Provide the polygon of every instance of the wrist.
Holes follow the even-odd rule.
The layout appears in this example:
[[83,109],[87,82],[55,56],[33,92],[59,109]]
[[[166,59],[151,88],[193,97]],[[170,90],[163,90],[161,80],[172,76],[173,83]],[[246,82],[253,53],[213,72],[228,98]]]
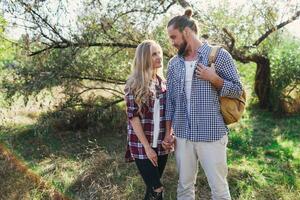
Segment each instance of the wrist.
[[144,145],[145,150],[148,150],[152,147],[148,144]]
[[166,134],[163,140],[163,141],[167,141],[170,136],[169,134]]
[[170,130],[167,130],[165,134],[165,137],[171,136],[172,134],[171,128]]
[[211,75],[209,79],[210,82],[212,83],[217,82],[220,77],[215,73]]

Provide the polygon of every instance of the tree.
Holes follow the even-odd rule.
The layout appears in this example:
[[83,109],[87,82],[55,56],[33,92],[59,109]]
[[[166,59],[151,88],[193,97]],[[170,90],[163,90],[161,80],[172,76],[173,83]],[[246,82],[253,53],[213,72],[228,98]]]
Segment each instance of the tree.
[[[172,51],[165,33],[166,17],[170,16],[169,10],[179,6],[184,7],[191,6],[195,11],[195,18],[202,24],[201,29],[203,34],[208,34],[211,40],[224,44],[235,59],[243,63],[256,62],[255,91],[258,97],[261,108],[267,108],[270,104],[270,60],[267,52],[278,39],[279,30],[287,24],[298,18],[300,14],[298,1],[288,1],[284,3],[270,0],[261,2],[253,0],[246,5],[241,5],[232,10],[227,10],[228,2],[217,5],[195,1],[177,0],[168,0],[164,1],[158,0],[146,2],[141,0],[133,1],[112,1],[105,3],[96,0],[74,1],[84,8],[78,10],[79,14],[75,24],[66,26],[67,22],[58,20],[68,11],[68,1],[60,0],[58,4],[48,3],[52,1],[31,1],[19,0],[17,1],[6,1],[5,6],[6,11],[18,17],[22,16],[26,22],[27,32],[20,42],[25,45],[26,53],[29,57],[23,55],[19,56],[21,61],[16,76],[19,84],[10,85],[11,91],[8,95],[13,95],[19,90],[25,95],[29,95],[39,91],[44,88],[50,88],[54,86],[63,86],[67,99],[67,106],[83,104],[83,94],[101,90],[109,91],[116,98],[114,102],[122,101],[123,93],[122,89],[129,71],[135,47],[143,40],[147,38],[153,38],[159,40],[163,45],[166,58],[172,57]],[[282,12],[284,7],[288,12]]]
[[[252,1],[247,5],[243,4],[237,7],[230,13],[227,8],[228,2],[218,5],[209,5],[206,11],[198,9],[204,7],[203,5],[193,6],[185,0],[178,0],[179,4],[183,7],[193,7],[196,11],[196,18],[206,27],[204,31],[215,41],[225,45],[226,49],[231,53],[234,59],[243,63],[247,63],[252,62],[256,63],[256,70],[254,90],[259,100],[259,104],[261,108],[267,108],[272,109],[271,92],[270,94],[271,86],[271,77],[270,61],[268,53],[272,46],[272,44],[278,40],[278,30],[300,17],[300,3],[296,1],[289,1],[285,4],[279,1],[262,1],[260,4],[259,1]],[[285,14],[282,9],[282,8],[286,9]]]
[[[55,86],[63,86],[66,97],[66,101],[64,107],[77,106],[91,106],[100,101],[100,97],[103,91],[110,93],[115,100],[111,103],[116,103],[123,100],[123,91],[122,87],[131,68],[131,60],[134,54],[134,50],[140,42],[151,35],[153,23],[151,19],[155,18],[167,11],[174,2],[163,1],[152,1],[145,4],[141,1],[130,2],[126,1],[122,2],[116,1],[109,2],[105,5],[98,1],[87,1],[83,2],[84,9],[77,21],[75,28],[70,27],[64,28],[64,22],[57,20],[53,13],[55,9],[57,15],[60,16],[62,12],[66,12],[67,2],[62,0],[53,10],[48,11],[53,5],[38,1],[11,1],[6,7],[7,12],[17,15],[24,12],[24,19],[29,23],[25,24],[27,31],[20,42],[25,45],[25,55],[19,55],[19,62],[18,70],[14,78],[20,81],[12,83],[8,80],[5,81],[6,85],[10,92],[6,92],[8,98],[20,92],[25,96],[36,94],[44,88],[50,89]],[[93,99],[89,101],[92,104],[87,104],[83,98],[87,94]]]

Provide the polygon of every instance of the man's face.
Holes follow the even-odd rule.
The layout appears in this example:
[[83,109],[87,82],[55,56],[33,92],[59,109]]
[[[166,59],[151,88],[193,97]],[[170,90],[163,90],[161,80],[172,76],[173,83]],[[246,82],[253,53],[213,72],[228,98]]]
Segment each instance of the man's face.
[[167,28],[168,32],[169,38],[173,46],[178,50],[178,54],[180,55],[184,55],[186,51],[187,43],[183,35],[179,30],[174,28],[173,25],[172,25]]

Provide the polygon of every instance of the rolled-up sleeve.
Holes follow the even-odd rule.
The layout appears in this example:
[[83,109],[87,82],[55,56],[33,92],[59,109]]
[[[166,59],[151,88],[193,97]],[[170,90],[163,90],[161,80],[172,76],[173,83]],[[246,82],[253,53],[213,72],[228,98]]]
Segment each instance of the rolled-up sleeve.
[[167,82],[166,103],[166,120],[170,120],[172,121],[174,116],[175,106],[174,90],[173,77],[174,79],[173,74],[171,62],[170,61],[168,65],[167,78]]
[[138,106],[135,102],[133,94],[127,89],[125,89],[125,94],[126,110],[128,119],[132,119],[134,117],[139,116],[138,111]]
[[232,56],[225,49],[221,49],[218,56],[217,55],[216,64],[216,71],[217,73],[224,81],[222,88],[220,91],[220,96],[224,96],[227,97],[236,98],[240,97],[242,93],[242,85],[235,65]]

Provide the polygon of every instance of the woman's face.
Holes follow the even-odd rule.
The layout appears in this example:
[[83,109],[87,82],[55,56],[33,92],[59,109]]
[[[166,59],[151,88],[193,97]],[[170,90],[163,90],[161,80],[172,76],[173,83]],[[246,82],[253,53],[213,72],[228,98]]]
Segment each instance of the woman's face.
[[151,45],[151,54],[152,62],[152,66],[155,70],[155,68],[160,68],[162,65],[162,53],[160,48],[156,45]]

